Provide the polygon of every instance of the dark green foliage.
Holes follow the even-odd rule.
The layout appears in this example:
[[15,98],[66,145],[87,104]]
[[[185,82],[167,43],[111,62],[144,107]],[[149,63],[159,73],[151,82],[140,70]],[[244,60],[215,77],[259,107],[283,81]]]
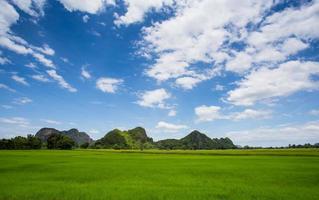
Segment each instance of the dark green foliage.
[[87,149],[89,147],[89,143],[87,142],[82,144],[81,143],[80,148],[85,149]]
[[157,148],[162,149],[189,149],[193,150],[206,149],[232,149],[237,148],[229,138],[222,138],[218,139],[216,138],[212,139],[205,135],[205,134],[198,132],[200,131],[195,130],[185,137],[179,140],[173,139],[169,139],[163,140],[156,142],[156,144]]
[[27,137],[27,139],[28,145],[30,149],[40,149],[42,146],[42,141],[37,137],[33,135],[29,134]]
[[80,132],[76,129],[74,129],[74,128],[67,131],[60,131],[53,128],[42,128],[36,133],[36,137],[40,138],[42,142],[46,142],[48,138],[51,134],[61,134],[70,137],[76,144],[76,146],[79,146],[85,143],[92,143],[93,140],[91,139],[89,135],[84,132]]
[[122,131],[118,129],[115,129],[109,132],[102,138],[96,141],[93,147],[91,148],[98,148],[117,149],[140,149],[140,150],[153,148],[154,147],[153,143],[153,139],[148,137],[144,128],[140,127],[136,127],[136,128],[126,131]]
[[207,136],[205,134],[198,132],[200,131],[195,130],[185,137],[181,139],[181,142],[185,148],[186,149],[195,149],[193,150],[200,149],[211,149],[213,148],[212,144],[212,140]]
[[145,148],[147,148],[147,143],[151,144],[153,143],[153,139],[148,137],[144,128],[141,127],[137,127],[133,129],[127,131],[129,136],[132,138],[133,143],[137,144],[135,145],[140,147],[138,148],[141,150],[143,150]]
[[161,140],[157,142],[156,143],[157,148],[162,149],[172,150],[177,149],[185,149],[185,148],[180,140],[174,139],[168,139],[164,140]]
[[13,139],[1,139],[0,142],[0,149],[14,149],[14,146]]
[[60,134],[54,133],[50,135],[47,140],[47,148],[50,149],[72,149],[72,148],[75,144],[75,143],[72,139],[67,136]]
[[103,148],[124,149],[130,148],[129,147],[126,141],[124,136],[122,135],[122,131],[118,130],[119,129],[115,129],[107,133],[104,137],[100,139],[95,142],[95,146],[99,146]]
[[32,135],[28,135],[27,137],[18,136],[14,138],[8,139],[1,139],[0,142],[0,149],[40,149],[42,145],[42,143],[40,139]]

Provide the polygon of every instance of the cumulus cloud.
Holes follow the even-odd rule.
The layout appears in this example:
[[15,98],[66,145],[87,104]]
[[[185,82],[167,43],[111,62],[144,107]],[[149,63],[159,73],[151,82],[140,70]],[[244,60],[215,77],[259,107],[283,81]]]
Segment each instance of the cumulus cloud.
[[77,89],[73,87],[68,83],[67,83],[61,75],[57,74],[58,73],[54,70],[48,70],[46,71],[49,76],[56,81],[57,81],[60,86],[61,87],[66,89],[71,92],[77,92]]
[[118,89],[120,85],[124,82],[122,79],[118,79],[105,77],[100,77],[96,82],[96,87],[103,92],[108,93],[115,93]]
[[17,75],[12,75],[11,78],[15,81],[26,86],[29,86],[29,83],[26,81],[24,77],[21,77]]
[[209,106],[203,105],[198,107],[197,107],[193,110],[195,110],[195,114],[197,118],[196,121],[199,122],[204,122],[218,120],[222,119],[226,120],[230,120],[237,121],[247,119],[266,119],[271,117],[272,113],[271,111],[267,110],[262,110],[246,109],[240,112],[235,112],[227,114],[222,113],[221,107],[217,106]]
[[314,121],[312,122],[308,122],[303,124],[295,125],[286,125],[274,127],[263,128],[259,128],[250,130],[234,131],[226,133],[226,136],[231,138],[237,144],[241,145],[262,146],[286,146],[289,144],[293,144],[312,143],[319,140],[319,121]]
[[157,129],[159,129],[164,132],[177,132],[188,128],[186,125],[182,125],[169,123],[162,121],[161,121],[157,123],[156,128]]
[[209,106],[203,105],[195,108],[195,113],[197,117],[197,121],[200,122],[209,121],[213,121],[218,119],[222,119],[226,118],[220,113],[221,108],[218,106]]
[[169,107],[170,106],[167,106],[165,101],[171,98],[171,94],[164,89],[162,88],[153,90],[149,91],[146,91],[142,93],[139,95],[139,99],[137,102],[138,105],[145,107],[149,107],[153,108],[158,107],[156,108],[161,108],[165,109]]
[[114,23],[117,25],[128,25],[134,23],[140,22],[143,20],[144,16],[148,11],[152,10],[156,10],[158,11],[165,6],[170,6],[174,4],[174,0],[154,0],[150,1],[138,0],[124,0],[124,2],[127,8],[127,12],[124,15],[120,16],[116,13],[116,19]]
[[[177,78],[189,74],[191,70],[189,68],[200,62],[209,65],[222,63],[230,56],[225,52],[229,51],[223,47],[225,41],[232,40],[241,39],[245,33],[245,27],[248,23],[260,18],[261,13],[272,6],[271,2],[251,1],[240,2],[231,0],[225,1],[216,1],[205,0],[201,1],[176,1],[177,6],[176,14],[172,17],[162,22],[155,23],[151,26],[144,29],[144,36],[143,41],[145,53],[155,56],[155,62],[148,70],[146,74],[158,80],[167,80],[173,78]],[[224,13],[221,17],[220,12],[212,12],[212,10],[219,10]],[[232,26],[228,29],[224,27]]]
[[[236,73],[243,77],[257,69],[266,67],[273,69],[284,63],[291,61],[292,56],[310,47],[312,42],[319,37],[318,31],[314,30],[319,20],[319,1],[313,1],[294,7],[289,7],[277,12],[270,12],[273,7],[281,1],[267,1],[249,0],[241,2],[235,0],[215,1],[208,0],[194,1],[175,1],[173,4],[159,0],[155,10],[167,7],[173,10],[173,15],[167,19],[153,23],[149,26],[143,28],[143,38],[140,42],[140,53],[153,62],[146,71],[146,75],[153,78],[159,82],[173,80],[177,86],[187,90],[192,89],[202,81],[210,79],[215,76],[209,76],[203,79],[197,77],[198,74],[205,74],[204,70],[220,67],[224,70]],[[123,16],[118,17],[118,22],[124,24],[134,23],[143,20],[143,16],[152,9],[152,3],[139,10],[139,2],[131,3],[127,0],[128,12]],[[125,22],[119,19],[130,16],[130,7],[136,10],[137,18],[131,17]],[[211,12],[218,9],[223,15],[218,12]]]
[[76,0],[59,0],[67,10],[71,12],[73,11],[77,11],[86,12],[92,14],[96,14],[99,12],[103,11],[107,5],[115,5],[115,1],[113,0],[80,0],[82,1]]
[[318,81],[312,80],[312,75],[319,75],[319,63],[315,62],[290,61],[280,65],[276,68],[270,69],[266,67],[263,67],[252,72],[246,76],[240,81],[237,83],[238,87],[228,92],[228,96],[227,100],[233,104],[237,105],[241,105],[248,106],[253,105],[256,101],[266,100],[270,98],[278,97],[287,96],[298,91],[305,90],[309,90],[318,89]]

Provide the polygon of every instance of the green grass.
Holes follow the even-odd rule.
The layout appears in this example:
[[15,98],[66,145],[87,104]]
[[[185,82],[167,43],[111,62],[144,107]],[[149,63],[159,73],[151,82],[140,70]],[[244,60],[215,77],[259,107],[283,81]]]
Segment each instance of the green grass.
[[314,200],[319,198],[319,151],[312,149],[301,149],[297,150],[270,150],[182,151],[145,151],[141,153],[137,151],[76,150],[68,151],[51,151],[47,150],[29,151],[0,151],[0,200],[24,199],[37,200],[62,200],[67,199],[78,200],[82,199],[103,200],[113,199],[117,200],[138,199],[136,200],[178,199],[185,200],[189,199],[210,200],[216,199],[221,200],[266,200],[279,199]]

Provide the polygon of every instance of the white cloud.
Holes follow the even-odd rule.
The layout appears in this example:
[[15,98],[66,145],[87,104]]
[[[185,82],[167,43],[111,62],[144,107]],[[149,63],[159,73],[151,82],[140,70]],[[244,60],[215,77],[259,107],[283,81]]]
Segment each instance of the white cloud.
[[1,105],[2,108],[7,109],[12,109],[13,107],[14,106],[6,105]]
[[12,62],[8,59],[9,58],[3,57],[1,56],[2,54],[1,50],[0,52],[0,65],[2,65],[7,64]]
[[165,101],[171,97],[171,94],[166,91],[165,89],[161,88],[162,89],[157,89],[149,91],[146,91],[142,93],[139,95],[139,99],[137,102],[138,105],[145,107],[150,107],[155,108],[153,107],[164,108],[168,108]]
[[217,106],[209,106],[203,105],[195,108],[195,113],[197,117],[197,121],[199,122],[212,121],[219,119],[223,119],[225,118],[220,112],[221,108]]
[[59,125],[62,124],[61,122],[53,120],[47,119],[41,119],[41,121],[46,123],[49,124]]
[[100,133],[100,131],[95,129],[92,129],[88,131],[90,134],[96,134]]
[[29,121],[27,119],[20,117],[13,117],[11,118],[0,118],[0,123],[9,124],[11,124],[21,126],[25,126],[29,125]]
[[55,68],[55,66],[52,61],[46,58],[43,54],[37,53],[32,53],[33,57],[41,63],[46,66],[51,68]]
[[156,128],[157,129],[159,129],[164,132],[177,132],[181,130],[189,128],[185,125],[181,125],[169,123],[162,121],[161,121],[157,123]]
[[266,110],[261,110],[245,109],[245,110],[241,112],[233,113],[229,116],[229,118],[236,121],[236,120],[251,119],[266,119],[271,117],[271,112]]
[[44,15],[43,8],[46,2],[46,0],[12,0],[12,4],[13,3],[20,9],[26,13],[34,17],[38,17],[40,15]]
[[133,23],[140,22],[143,20],[145,13],[153,9],[154,10],[160,10],[163,6],[173,5],[174,1],[175,0],[153,0],[149,1],[141,0],[124,0],[124,2],[127,8],[127,12],[122,16],[118,16],[118,14],[115,15],[116,19],[114,23],[117,25],[128,25]]
[[32,101],[30,98],[26,97],[20,97],[22,98],[18,98],[14,99],[13,103],[15,104],[22,105],[31,103]]
[[80,0],[82,1],[76,0],[59,0],[67,10],[71,12],[73,11],[77,11],[86,12],[92,14],[96,14],[99,12],[103,11],[107,5],[115,5],[115,1],[113,0]]
[[83,22],[86,23],[87,23],[90,18],[88,15],[84,15],[82,18]]
[[81,70],[81,76],[86,79],[90,79],[91,77],[91,73],[90,75],[89,71],[86,70],[85,67],[82,67]]
[[[262,67],[275,68],[283,62],[287,62],[297,53],[310,47],[312,42],[319,37],[318,31],[316,29],[319,19],[319,1],[306,2],[300,7],[289,7],[277,12],[269,12],[272,7],[280,1],[267,1],[249,0],[242,2],[234,0],[216,1],[203,0],[199,1],[176,1],[172,4],[164,4],[173,10],[173,15],[167,19],[153,23],[149,26],[143,28],[143,38],[140,42],[140,50],[139,54],[151,59],[152,63],[146,71],[146,75],[155,79],[160,82],[174,79],[176,85],[184,89],[191,89],[204,80],[210,79],[215,76],[210,76],[202,80],[194,75],[206,74],[202,71],[210,68],[221,67],[227,71],[231,71],[243,75]],[[145,9],[138,9],[134,14],[139,16],[134,21],[134,17],[130,17],[131,21],[121,22],[123,25],[142,21],[144,14],[152,9],[145,4]],[[117,18],[129,16],[130,3],[127,3],[128,11],[125,15]],[[159,1],[158,9],[164,8],[163,1]],[[233,44],[243,46],[235,49]],[[132,11],[134,6],[135,1],[132,5]],[[217,10],[221,12],[211,12]]]
[[287,55],[292,55],[302,50],[307,48],[309,45],[303,42],[299,39],[294,38],[290,38],[288,39],[283,43],[282,47],[282,51]]
[[168,116],[172,117],[176,116],[177,113],[176,110],[171,110],[168,112]]
[[123,81],[122,79],[118,79],[105,77],[100,77],[96,82],[96,87],[103,92],[108,93],[114,93],[118,90],[119,86],[123,83]]
[[287,125],[275,127],[263,128],[259,128],[251,130],[235,131],[230,132],[225,135],[231,138],[235,144],[243,145],[258,146],[281,146],[290,144],[294,144],[313,143],[319,141],[319,124],[318,120],[313,122],[308,122],[304,124],[296,125]]
[[227,100],[233,104],[237,105],[241,105],[248,106],[253,105],[256,101],[266,100],[270,98],[278,97],[287,96],[294,93],[298,91],[318,89],[319,87],[318,82],[312,79],[311,76],[319,73],[319,63],[311,62],[290,61],[279,65],[278,68],[271,69],[264,67],[253,71],[249,74],[243,79],[237,83],[238,87],[228,92],[228,96]]
[[222,85],[217,84],[215,87],[215,90],[218,91],[223,91],[224,90],[224,86]]
[[176,84],[186,90],[192,89],[194,87],[200,82],[202,81],[201,79],[192,77],[183,77],[176,79]]
[[25,66],[29,68],[34,69],[38,67],[33,63],[31,62],[25,65]]
[[8,86],[4,84],[0,83],[0,89],[4,89],[11,92],[15,92],[17,91]]
[[57,73],[55,70],[48,70],[46,71],[48,75],[56,81],[58,82],[58,83],[61,87],[66,89],[71,92],[77,92],[77,89],[73,87],[68,83],[65,81],[63,77],[58,74]]
[[319,109],[314,109],[310,111],[309,112],[310,115],[319,116]]
[[26,86],[29,86],[29,83],[25,80],[26,79],[17,75],[12,75],[11,78],[15,81]]
[[259,119],[267,119],[271,117],[272,112],[267,110],[260,110],[246,109],[243,111],[239,112],[235,112],[227,114],[222,113],[221,111],[221,107],[217,106],[209,106],[204,105],[197,107],[193,110],[195,110],[195,114],[197,118],[196,121],[199,122],[204,122],[218,120],[223,119],[228,120],[239,121],[237,120],[252,119],[256,120]]
[[[48,67],[54,68],[54,63],[42,54],[50,55],[54,55],[54,50],[47,45],[46,44],[42,47],[38,47],[31,45],[26,41],[22,38],[15,35],[10,29],[11,26],[16,23],[19,19],[19,15],[15,8],[6,1],[0,1],[0,7],[2,8],[2,12],[0,12],[0,46],[1,46],[18,54],[26,55],[28,54],[33,56],[33,57],[44,65]],[[35,9],[31,9],[31,4],[33,8],[38,8],[37,11],[42,13],[42,8],[45,2],[45,1],[41,0],[37,0],[31,1],[25,0],[27,1],[13,1],[17,6],[24,11],[27,12],[35,11]]]
[[[143,33],[144,37],[142,42],[144,53],[154,57],[155,62],[147,71],[147,75],[161,81],[164,81],[173,78],[178,78],[193,72],[188,68],[195,67],[197,63],[202,63],[209,67],[213,65],[216,66],[229,58],[229,55],[224,52],[229,52],[228,48],[223,46],[226,41],[238,40],[243,38],[246,33],[245,27],[248,23],[256,21],[262,18],[261,14],[273,4],[269,1],[246,1],[242,2],[231,0],[219,1],[204,0],[200,1],[176,1],[176,14],[167,20],[155,23],[151,26],[144,29]],[[221,12],[212,12],[212,10],[218,10]],[[219,15],[222,11],[223,15]],[[228,26],[231,28],[226,28]]]
[[50,82],[50,80],[45,76],[41,74],[37,74],[39,75],[32,75],[31,77],[35,80],[42,82]]
[[226,68],[227,70],[239,73],[242,73],[251,68],[252,61],[252,57],[246,53],[242,52],[238,52],[235,57],[227,63]]
[[55,52],[49,45],[45,44],[44,43],[43,47],[36,47],[32,46],[31,48],[32,48],[42,53],[47,55],[52,56],[56,53]]

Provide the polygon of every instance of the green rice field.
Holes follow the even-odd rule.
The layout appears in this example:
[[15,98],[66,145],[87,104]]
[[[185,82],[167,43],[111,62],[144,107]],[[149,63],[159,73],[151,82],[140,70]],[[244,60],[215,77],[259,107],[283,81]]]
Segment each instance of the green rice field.
[[6,150],[0,151],[0,200],[85,200],[89,199],[96,200],[160,200],[173,199],[186,200],[190,199],[207,200],[289,200],[317,200],[319,196],[319,149],[314,149],[282,150],[224,150],[190,151],[164,151],[156,150],[142,151],[88,150],[72,150],[68,151],[58,150]]

